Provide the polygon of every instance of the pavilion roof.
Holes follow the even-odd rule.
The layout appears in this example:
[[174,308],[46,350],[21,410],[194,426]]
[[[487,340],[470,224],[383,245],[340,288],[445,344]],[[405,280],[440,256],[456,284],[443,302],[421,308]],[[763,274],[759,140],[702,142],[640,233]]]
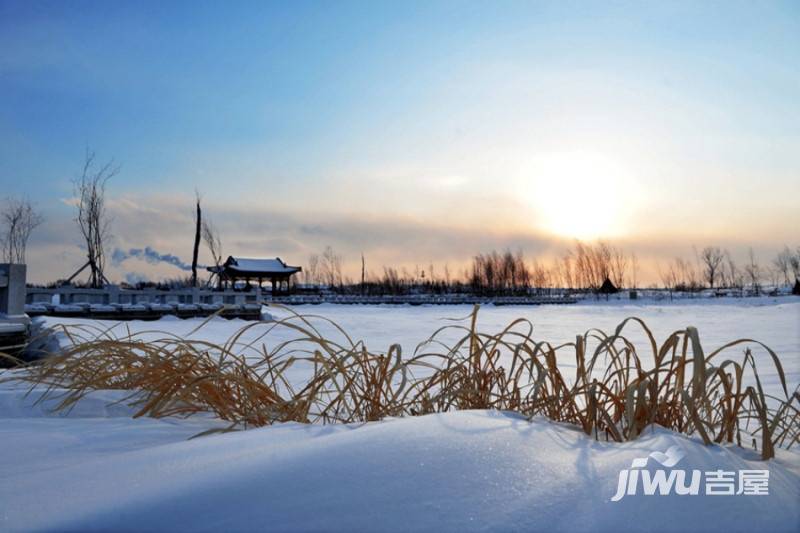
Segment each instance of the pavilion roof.
[[223,272],[244,277],[268,277],[272,275],[289,275],[302,271],[301,267],[288,265],[278,257],[274,258],[246,258],[229,256],[225,263],[218,268],[214,267],[209,268],[210,271]]

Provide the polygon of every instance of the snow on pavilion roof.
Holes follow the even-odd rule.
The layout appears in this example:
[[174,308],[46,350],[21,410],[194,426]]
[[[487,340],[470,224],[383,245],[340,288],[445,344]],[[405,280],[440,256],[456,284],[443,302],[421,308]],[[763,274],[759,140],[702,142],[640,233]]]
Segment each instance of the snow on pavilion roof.
[[300,267],[286,265],[280,258],[238,258],[231,255],[223,266],[227,270],[243,274],[251,274],[256,275],[261,274],[265,275],[276,274],[292,274],[301,271]]

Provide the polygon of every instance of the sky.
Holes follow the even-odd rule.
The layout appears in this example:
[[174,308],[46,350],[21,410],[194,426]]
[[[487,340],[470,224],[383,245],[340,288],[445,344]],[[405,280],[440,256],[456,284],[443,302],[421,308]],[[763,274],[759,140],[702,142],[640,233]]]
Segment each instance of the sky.
[[[577,240],[605,239],[637,254],[651,280],[661,262],[709,244],[723,246],[741,258],[751,246],[765,262],[783,246],[800,244],[800,7],[797,2],[177,2],[0,2],[0,196],[28,197],[44,215],[45,223],[32,235],[28,250],[29,278],[37,283],[67,277],[85,260],[74,219],[72,180],[78,175],[88,146],[100,161],[115,160],[121,171],[108,183],[108,209],[113,218],[109,251],[150,249],[188,263],[192,255],[194,191],[200,192],[204,213],[219,227],[225,254],[281,258],[300,266],[329,244],[343,256],[346,269],[354,272],[363,251],[369,269],[380,273],[381,266],[448,265],[456,271],[478,252],[520,248],[530,257],[555,257]],[[153,263],[135,256],[108,266],[111,279],[153,279],[185,275],[175,261]]]

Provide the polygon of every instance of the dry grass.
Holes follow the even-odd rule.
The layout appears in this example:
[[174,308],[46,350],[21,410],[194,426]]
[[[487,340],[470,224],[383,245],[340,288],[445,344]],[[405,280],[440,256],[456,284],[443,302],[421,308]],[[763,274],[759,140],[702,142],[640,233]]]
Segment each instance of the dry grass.
[[[415,415],[462,409],[499,409],[575,424],[587,434],[617,441],[634,440],[646,426],[654,423],[682,433],[699,435],[706,443],[737,442],[751,438],[766,460],[774,455],[775,446],[789,447],[800,438],[800,396],[796,390],[790,396],[779,357],[765,345],[751,339],[739,339],[705,354],[695,327],[673,332],[660,346],[645,323],[635,317],[623,321],[611,335],[594,329],[559,347],[532,339],[533,324],[520,318],[495,335],[477,331],[478,306],[467,318],[439,329],[407,358],[396,343],[385,352],[370,352],[362,342],[354,342],[341,327],[322,317],[295,314],[271,324],[253,340],[242,341],[260,322],[243,327],[223,345],[156,332],[130,333],[120,337],[91,326],[59,326],[68,339],[68,347],[13,376],[26,381],[40,394],[38,401],[56,398],[58,410],[69,410],[90,391],[109,389],[131,391],[123,401],[135,407],[137,416],[165,417],[209,413],[230,422],[230,430],[285,421],[341,423],[375,421],[385,417]],[[785,396],[778,399],[764,394],[752,348],[764,350],[771,358]],[[324,337],[313,323],[321,320],[338,331],[339,342]],[[622,333],[638,327],[645,346],[639,348]],[[291,340],[267,344],[276,330],[290,330]],[[737,347],[745,349],[738,361],[722,356]],[[444,338],[460,338],[448,344]]]

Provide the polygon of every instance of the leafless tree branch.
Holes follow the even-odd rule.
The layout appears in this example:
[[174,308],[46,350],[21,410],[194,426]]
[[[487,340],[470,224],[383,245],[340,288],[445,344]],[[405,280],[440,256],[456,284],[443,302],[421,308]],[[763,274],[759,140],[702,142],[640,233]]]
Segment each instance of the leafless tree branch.
[[77,211],[76,222],[86,245],[89,266],[91,270],[90,285],[94,287],[101,287],[105,279],[104,273],[105,261],[105,245],[110,237],[110,224],[111,220],[106,211],[105,192],[107,182],[119,172],[119,166],[114,163],[113,159],[99,168],[95,167],[95,153],[87,149],[81,175],[73,181],[74,192],[77,199],[76,207]]
[[0,236],[0,243],[2,247],[3,261],[10,263],[25,263],[25,259],[28,240],[33,230],[43,222],[43,218],[34,208],[27,198],[7,198],[0,214],[0,222],[2,229]]

